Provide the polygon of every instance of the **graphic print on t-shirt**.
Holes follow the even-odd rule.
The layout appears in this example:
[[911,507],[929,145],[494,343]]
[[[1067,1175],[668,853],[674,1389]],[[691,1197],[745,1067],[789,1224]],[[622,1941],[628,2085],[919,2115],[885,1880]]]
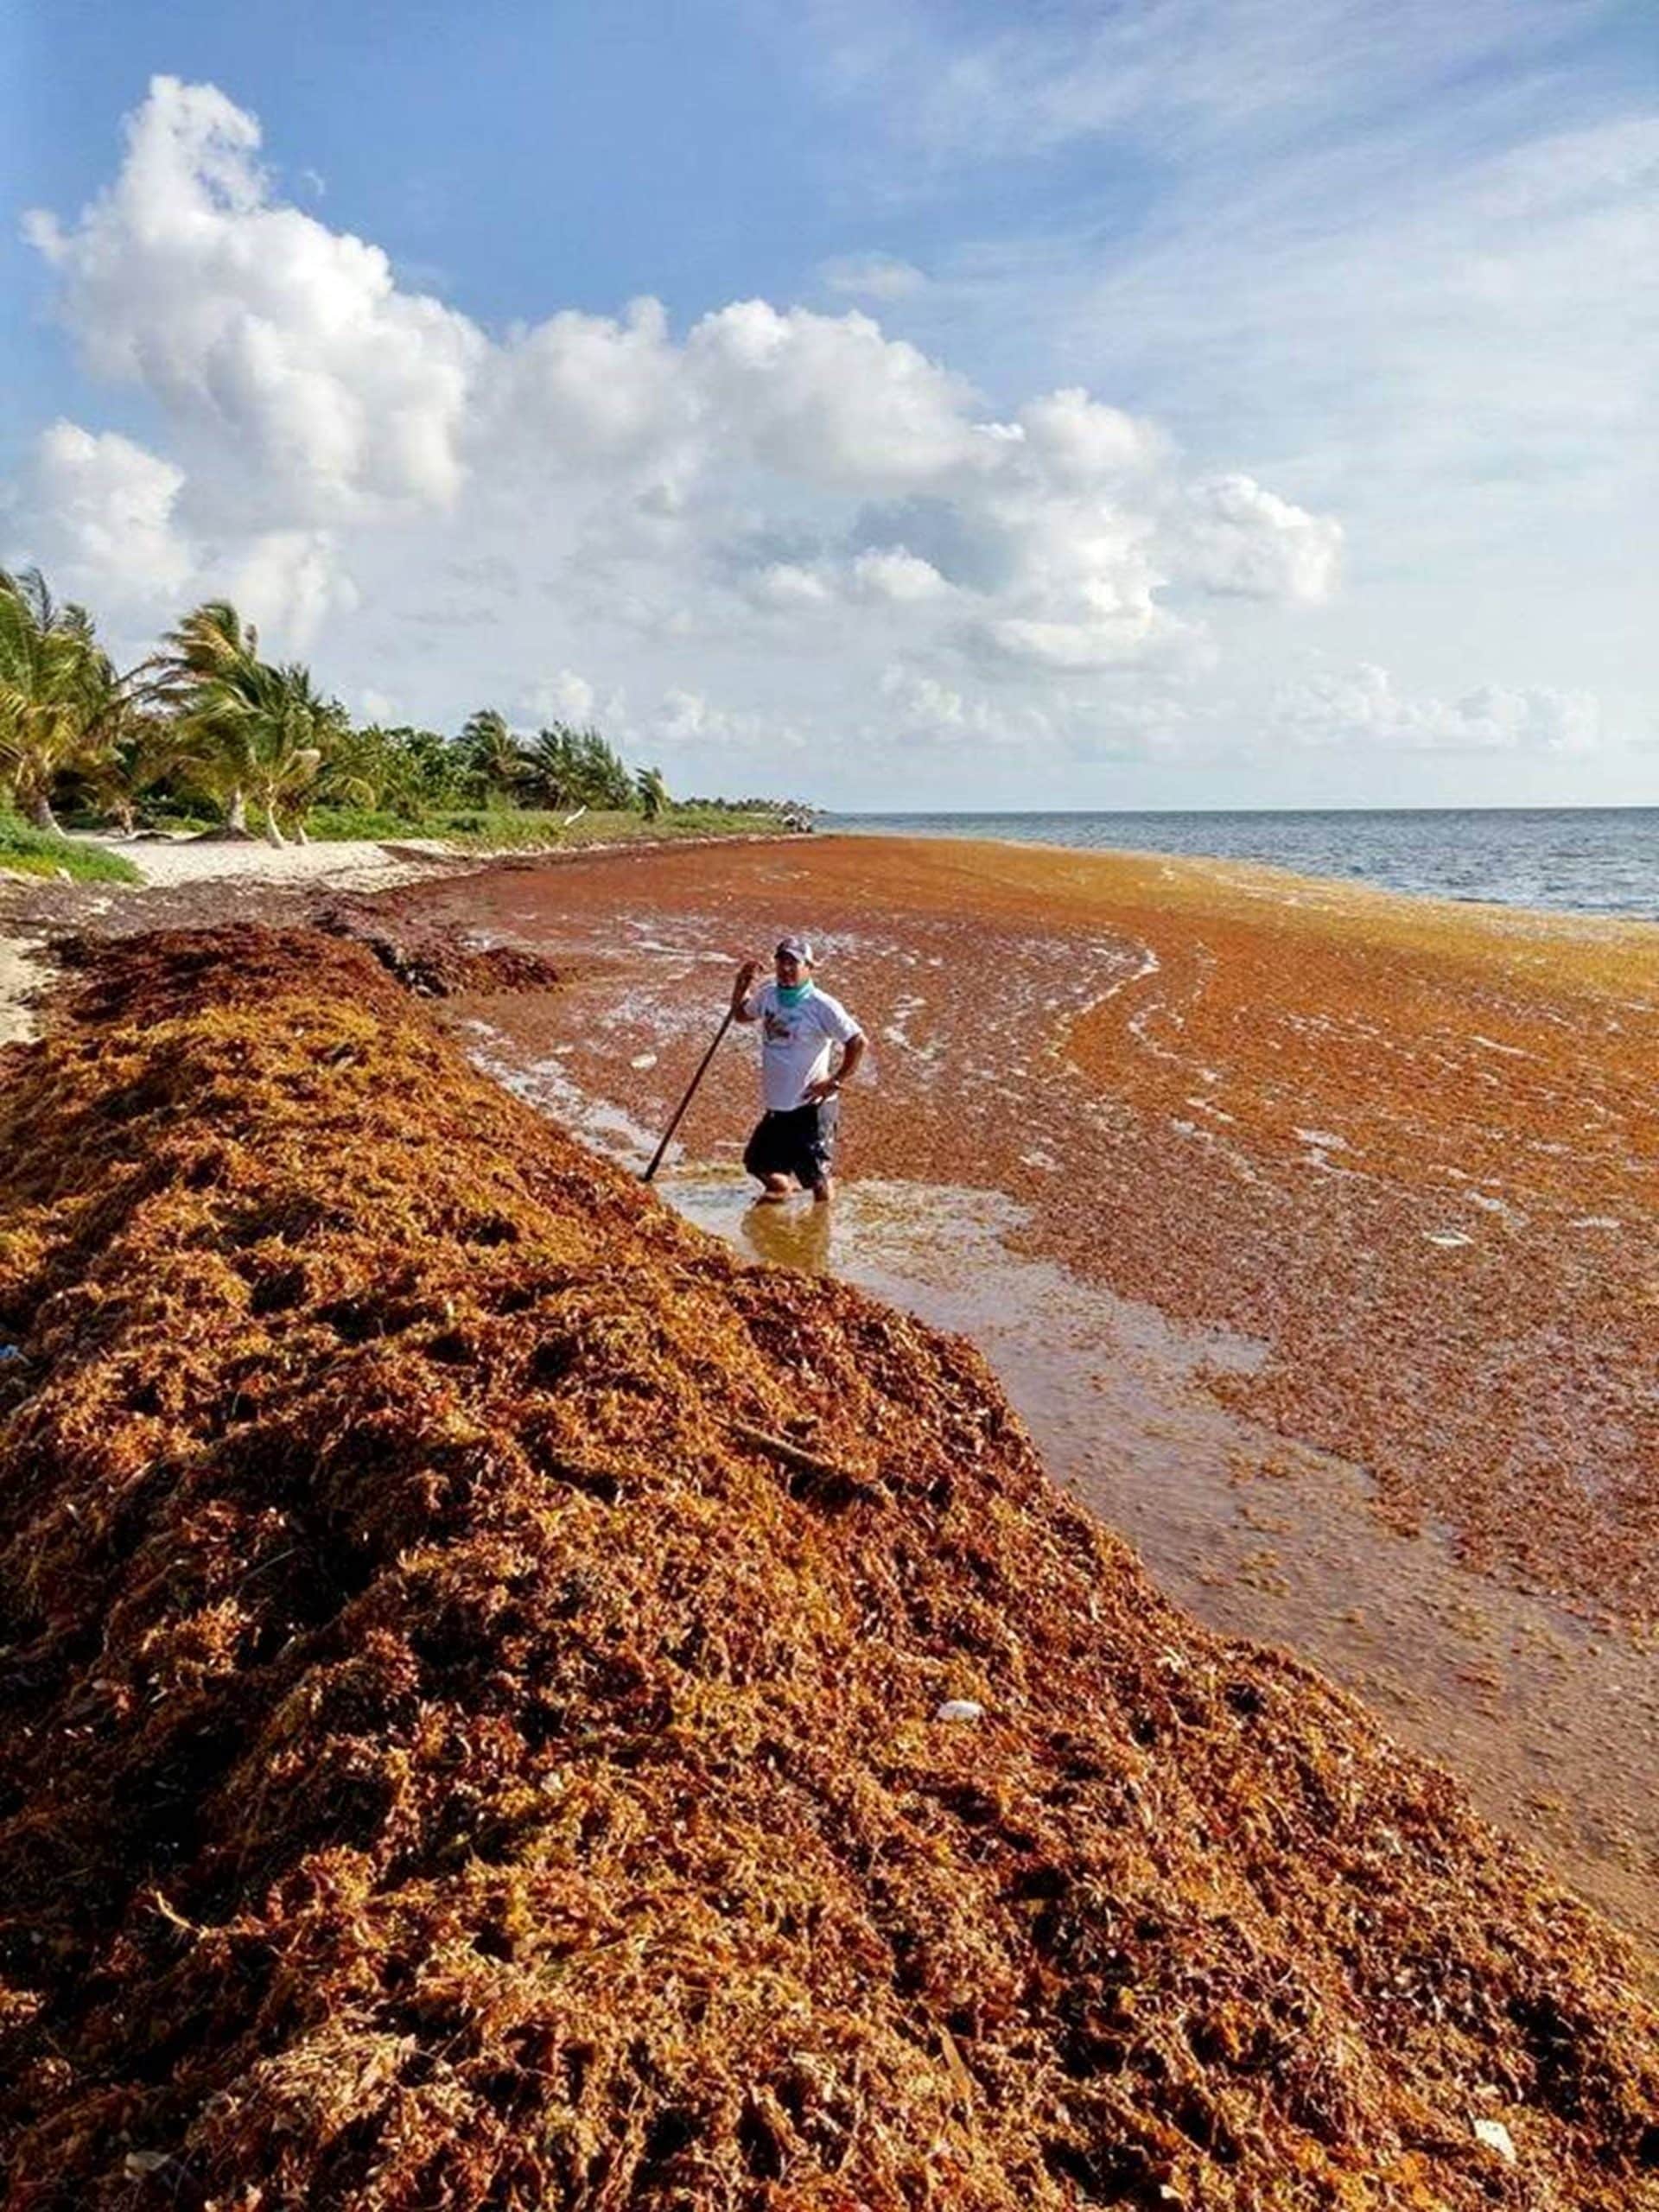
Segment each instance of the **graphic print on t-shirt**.
[[807,1089],[830,1074],[832,1046],[859,1033],[858,1026],[836,999],[811,986],[793,1007],[780,1004],[775,985],[766,984],[753,1002],[762,1028],[762,1075],[766,1106],[770,1112],[790,1111],[803,1103]]

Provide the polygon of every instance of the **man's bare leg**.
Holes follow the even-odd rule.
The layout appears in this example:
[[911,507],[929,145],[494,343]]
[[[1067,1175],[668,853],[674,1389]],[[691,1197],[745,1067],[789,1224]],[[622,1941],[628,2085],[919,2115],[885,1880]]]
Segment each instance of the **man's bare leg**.
[[825,1174],[813,1190],[814,1205],[827,1205],[833,1199],[835,1189],[834,1179]]
[[791,1196],[790,1179],[780,1173],[771,1173],[763,1178],[763,1186],[757,1202],[763,1204],[782,1204]]

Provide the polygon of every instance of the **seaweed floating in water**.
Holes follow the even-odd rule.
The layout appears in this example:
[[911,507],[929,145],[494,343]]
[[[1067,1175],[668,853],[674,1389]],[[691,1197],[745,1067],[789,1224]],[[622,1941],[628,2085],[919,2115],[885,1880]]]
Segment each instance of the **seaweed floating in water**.
[[11,1056],[1,1113],[0,1333],[22,1347],[26,1387],[0,1417],[0,2145],[9,2212],[97,2208],[750,2208],[792,2212],[1075,2206],[1641,2207],[1657,2185],[1659,2056],[1636,1952],[1473,1819],[1447,1778],[1395,1751],[1361,1710],[1292,1660],[1204,1635],[1158,1597],[1126,1551],[1056,1494],[978,1357],[840,1285],[742,1267],[472,1071],[364,951],[320,935],[245,928],[131,939],[92,956],[49,1038]]

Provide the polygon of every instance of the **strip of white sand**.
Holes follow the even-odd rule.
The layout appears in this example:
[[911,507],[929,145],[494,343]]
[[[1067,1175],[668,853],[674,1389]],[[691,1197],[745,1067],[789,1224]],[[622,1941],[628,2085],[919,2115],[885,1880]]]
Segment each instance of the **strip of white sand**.
[[394,849],[371,840],[344,840],[273,847],[264,841],[245,842],[191,838],[121,840],[86,837],[75,841],[124,857],[140,871],[146,886],[172,887],[223,879],[276,882],[327,882],[344,889],[384,888],[435,872],[441,863],[466,867],[478,864],[471,857],[454,855],[435,842],[413,840]]

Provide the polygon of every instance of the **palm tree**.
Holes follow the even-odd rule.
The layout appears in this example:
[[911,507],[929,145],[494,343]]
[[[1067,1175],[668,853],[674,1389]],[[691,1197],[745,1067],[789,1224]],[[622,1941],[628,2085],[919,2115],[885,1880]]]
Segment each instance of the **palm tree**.
[[79,779],[92,804],[116,821],[124,834],[133,834],[138,802],[159,785],[200,783],[203,764],[187,729],[179,721],[149,711],[130,684],[118,689],[103,721],[107,743],[81,768]]
[[112,665],[96,642],[91,617],[80,607],[56,605],[38,568],[14,575],[0,569],[0,774],[10,785],[16,803],[36,828],[54,831],[58,826],[51,807],[52,787],[60,773],[91,764],[103,747],[111,701],[118,686]]
[[558,809],[585,799],[581,764],[575,747],[575,733],[561,723],[539,730],[534,741],[524,751],[524,773],[537,799],[545,807]]
[[308,670],[296,663],[274,667],[260,662],[245,738],[249,795],[265,812],[268,842],[278,847],[284,845],[283,820],[300,842],[306,842],[304,821],[330,741],[338,738],[344,716],[336,703],[321,698],[314,689]]
[[283,846],[284,817],[303,841],[303,818],[329,746],[339,742],[346,721],[340,708],[316,694],[308,671],[299,664],[275,665],[257,658],[257,632],[226,601],[211,601],[192,611],[164,640],[169,650],[156,664],[155,693],[173,707],[184,739],[200,762],[202,779],[225,806],[226,829],[234,834],[246,834],[246,808],[251,800],[264,808],[268,841]]
[[391,728],[370,723],[360,728],[344,727],[328,746],[315,794],[320,800],[397,814],[410,823],[419,822],[427,813],[465,802],[464,766],[459,746],[435,732],[404,725]]
[[224,810],[226,831],[235,836],[247,836],[246,807],[254,765],[248,748],[251,732],[250,709],[257,685],[257,632],[228,601],[207,601],[188,613],[162,641],[166,649],[153,664],[152,695],[186,727],[200,766],[200,781]]
[[343,726],[330,746],[314,795],[327,802],[377,811],[385,807],[407,807],[409,780],[406,769],[388,731],[375,723],[357,728]]
[[652,767],[638,772],[634,782],[645,819],[654,821],[671,806],[671,801],[660,768]]
[[633,779],[620,755],[596,728],[590,726],[583,729],[580,739],[588,779],[588,790],[583,793],[594,804],[619,810],[631,808],[635,796]]
[[487,795],[493,789],[514,793],[525,779],[525,759],[504,718],[496,709],[484,709],[470,716],[462,729],[461,743],[470,769]]
[[560,722],[542,729],[523,755],[524,773],[543,804],[555,808],[578,803],[584,807],[620,810],[633,804],[636,796],[635,782],[619,755],[594,727],[578,729]]

